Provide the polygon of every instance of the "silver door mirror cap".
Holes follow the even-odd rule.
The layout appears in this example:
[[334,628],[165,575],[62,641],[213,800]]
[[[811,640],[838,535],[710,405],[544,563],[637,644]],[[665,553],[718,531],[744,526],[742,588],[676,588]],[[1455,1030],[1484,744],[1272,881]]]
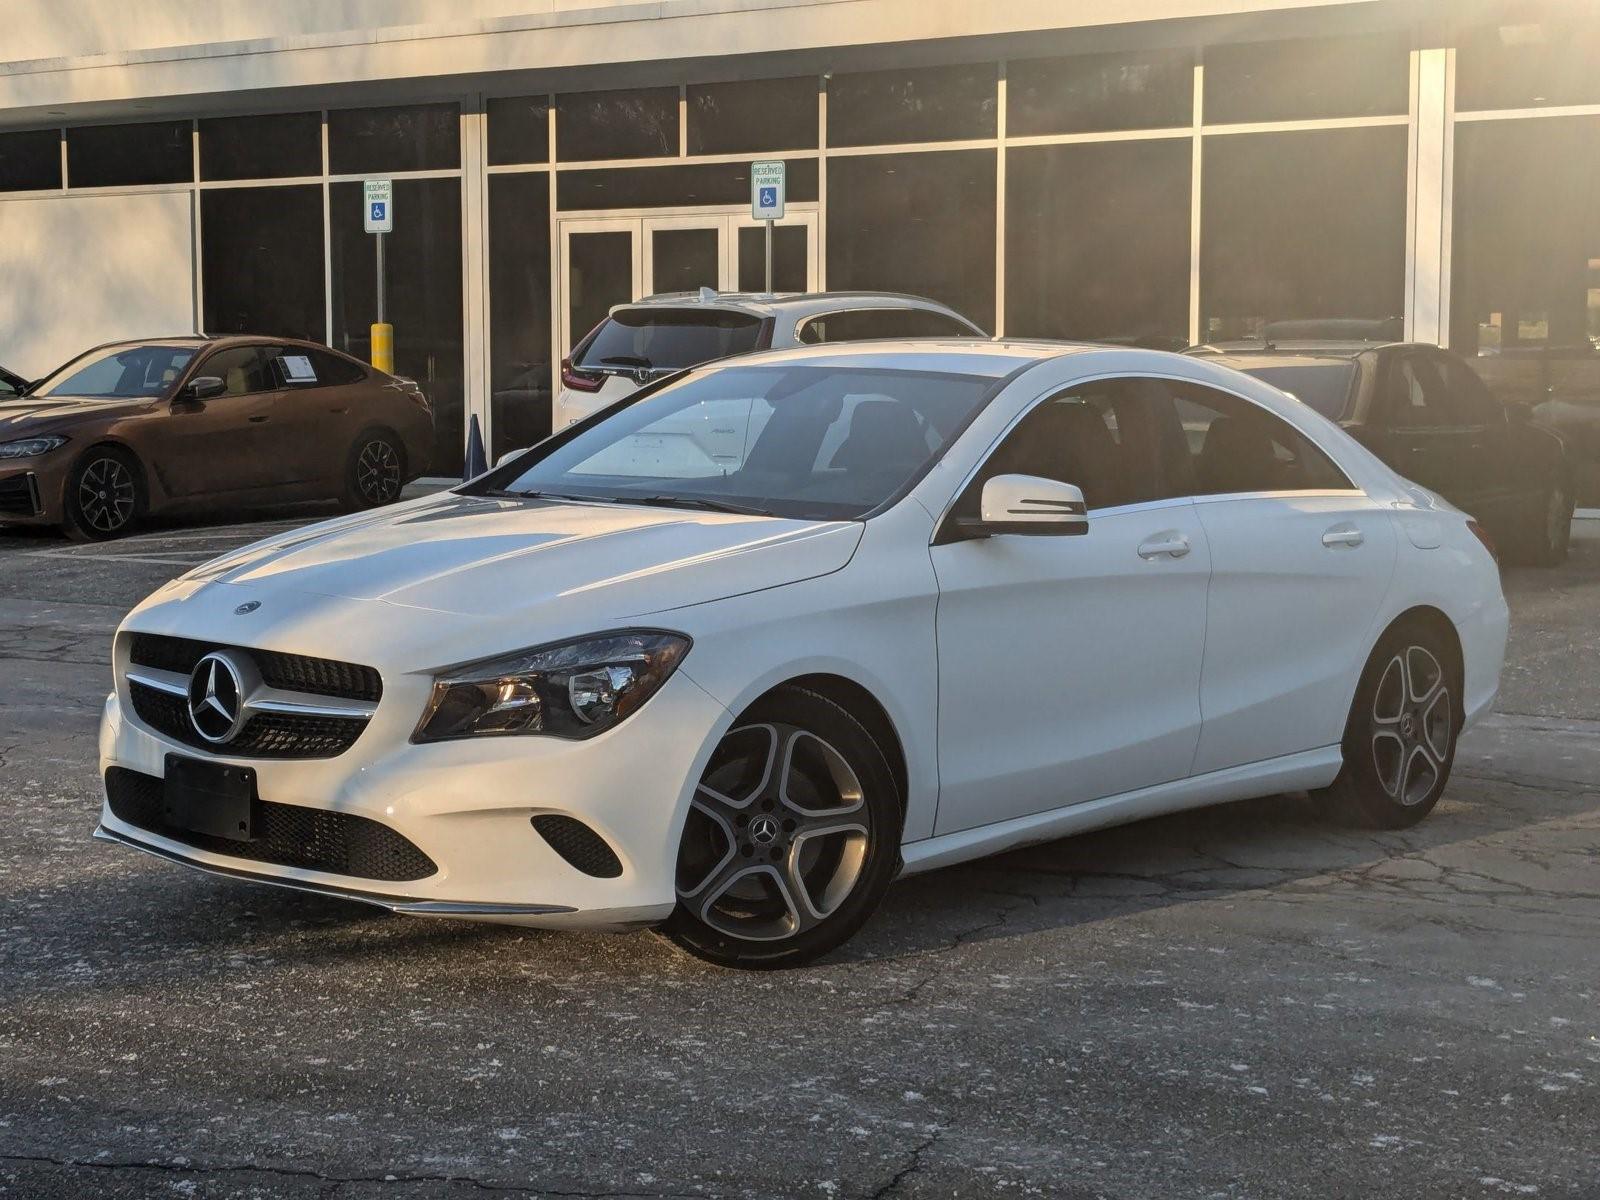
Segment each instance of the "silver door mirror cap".
[[1053,479],[1017,474],[992,476],[982,488],[979,521],[968,531],[979,536],[1006,534],[1066,536],[1087,534],[1089,525],[1085,500],[1080,487]]
[[497,469],[526,453],[528,448],[522,448],[509,451],[499,456],[496,460],[494,465],[496,470]]

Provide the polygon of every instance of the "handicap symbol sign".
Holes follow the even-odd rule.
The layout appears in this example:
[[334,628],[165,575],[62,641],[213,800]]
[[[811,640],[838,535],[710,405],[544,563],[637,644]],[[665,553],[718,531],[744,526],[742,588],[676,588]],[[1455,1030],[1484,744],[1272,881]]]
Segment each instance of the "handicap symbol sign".
[[759,203],[762,208],[771,208],[777,205],[777,187],[766,186],[759,189]]
[[374,202],[371,206],[371,218],[373,222],[380,223],[384,221],[385,217],[385,204],[382,202]]

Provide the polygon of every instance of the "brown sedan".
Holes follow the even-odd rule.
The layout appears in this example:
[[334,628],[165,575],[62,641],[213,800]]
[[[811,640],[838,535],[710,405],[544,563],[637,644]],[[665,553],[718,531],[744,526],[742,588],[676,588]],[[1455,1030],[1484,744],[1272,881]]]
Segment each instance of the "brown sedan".
[[73,536],[97,540],[120,535],[144,514],[173,509],[339,499],[354,508],[393,502],[406,482],[425,471],[433,437],[431,405],[413,382],[391,376],[318,344],[271,338],[189,336],[110,344],[85,353],[15,399],[0,401],[0,522],[61,525]]

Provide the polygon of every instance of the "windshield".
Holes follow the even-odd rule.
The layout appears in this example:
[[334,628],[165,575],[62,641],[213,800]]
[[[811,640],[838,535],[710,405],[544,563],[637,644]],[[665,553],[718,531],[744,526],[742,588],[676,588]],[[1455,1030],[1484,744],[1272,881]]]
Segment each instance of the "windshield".
[[91,352],[68,364],[43,383],[35,394],[42,397],[133,398],[162,396],[174,385],[196,352],[194,347],[144,345]]
[[807,519],[854,519],[888,501],[939,455],[982,404],[996,381],[990,377],[917,371],[776,364],[715,369],[687,378],[623,408],[548,451],[503,487],[509,493],[729,510]]
[[586,370],[677,370],[756,349],[763,323],[759,317],[746,313],[709,309],[622,309],[604,321],[577,355],[575,365]]
[[1353,361],[1334,362],[1245,368],[1247,373],[1287,393],[1325,417],[1335,420],[1343,417],[1357,369]]

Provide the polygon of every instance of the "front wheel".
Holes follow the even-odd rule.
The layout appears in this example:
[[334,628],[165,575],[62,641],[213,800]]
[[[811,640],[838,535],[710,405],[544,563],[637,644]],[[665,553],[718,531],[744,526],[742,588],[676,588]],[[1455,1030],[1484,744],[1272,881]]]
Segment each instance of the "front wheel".
[[1460,688],[1444,638],[1425,624],[1404,624],[1386,633],[1363,671],[1349,717],[1343,747],[1344,766],[1326,794],[1349,817],[1364,825],[1393,829],[1415,825],[1433,809],[1443,791],[1452,768],[1459,728]]
[[87,451],[73,469],[67,481],[65,500],[65,530],[70,538],[81,541],[101,541],[119,537],[132,527],[143,512],[145,502],[143,478],[138,460],[130,452],[115,446],[96,446]]
[[696,789],[678,855],[676,878],[678,905],[662,932],[691,954],[721,965],[746,968],[801,966],[836,948],[855,933],[876,908],[897,870],[902,817],[897,787],[882,750],[857,720],[827,698],[799,687],[783,687],[757,703],[719,743]]
[[404,485],[404,450],[390,433],[374,430],[361,435],[351,449],[347,465],[345,501],[348,507],[356,509],[375,508],[398,500]]

